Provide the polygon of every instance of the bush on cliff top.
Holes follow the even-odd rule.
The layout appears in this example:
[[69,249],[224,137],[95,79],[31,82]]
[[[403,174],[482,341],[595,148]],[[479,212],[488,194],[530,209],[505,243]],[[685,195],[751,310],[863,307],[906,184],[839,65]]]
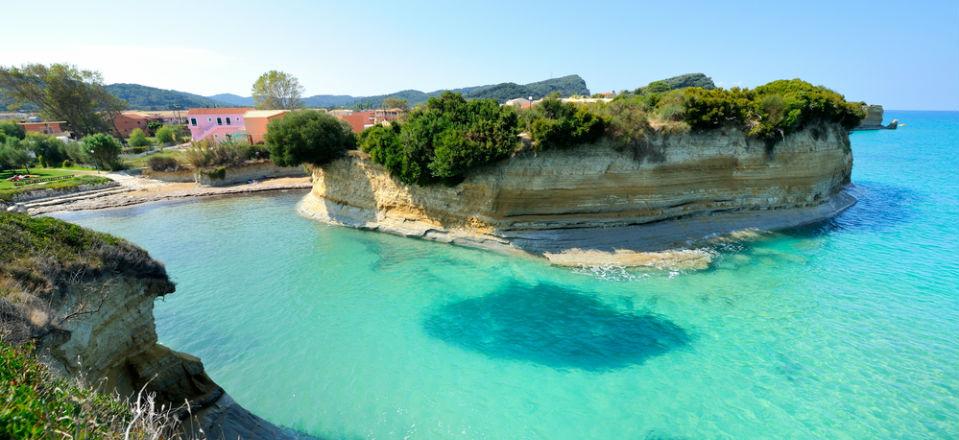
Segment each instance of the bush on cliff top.
[[654,83],[633,93],[624,93],[608,103],[574,104],[550,96],[529,110],[521,111],[519,115],[510,107],[497,107],[494,102],[483,100],[468,101],[458,94],[447,93],[414,110],[403,126],[371,127],[360,134],[360,148],[371,155],[373,161],[383,165],[395,177],[408,184],[457,183],[477,168],[508,157],[518,146],[518,130],[528,130],[535,151],[594,143],[605,137],[614,144],[637,148],[646,144],[648,135],[655,133],[699,132],[729,127],[766,142],[768,149],[788,135],[820,122],[838,124],[848,129],[855,127],[864,115],[862,104],[847,102],[840,93],[796,79],[775,81],[754,89],[686,87],[680,88]]
[[309,110],[301,110],[289,113],[285,117],[276,119],[269,123],[265,139],[272,161],[279,166],[293,166],[304,164],[322,165],[343,155],[346,150],[356,148],[356,138],[348,124],[325,113]]
[[517,116],[513,108],[500,106],[495,100],[487,99],[467,100],[458,94],[448,92],[438,97],[430,98],[426,104],[413,111],[403,125],[369,127],[360,137],[360,146],[363,151],[370,153],[372,160],[386,167],[393,176],[406,183],[428,184],[439,182],[453,184],[462,180],[471,170],[507,157],[513,152],[518,144]]

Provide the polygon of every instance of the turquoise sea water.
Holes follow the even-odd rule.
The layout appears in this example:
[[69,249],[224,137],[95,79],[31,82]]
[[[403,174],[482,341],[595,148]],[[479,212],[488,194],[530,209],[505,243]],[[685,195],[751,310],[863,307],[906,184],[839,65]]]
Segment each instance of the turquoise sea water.
[[178,284],[177,293],[157,302],[158,333],[163,344],[201,357],[212,377],[248,409],[275,423],[325,438],[649,439],[706,438],[959,438],[959,113],[888,112],[908,125],[896,131],[853,133],[857,205],[833,221],[748,242],[716,246],[718,257],[710,269],[696,272],[631,272],[613,268],[573,270],[548,266],[540,261],[318,224],[295,215],[296,193],[149,205],[113,210],[62,215],[68,220],[133,240],[164,262]]

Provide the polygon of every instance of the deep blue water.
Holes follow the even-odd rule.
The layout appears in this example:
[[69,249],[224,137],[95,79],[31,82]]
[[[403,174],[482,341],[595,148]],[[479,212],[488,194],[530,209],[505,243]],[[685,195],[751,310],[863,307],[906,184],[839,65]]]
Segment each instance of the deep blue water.
[[540,261],[318,224],[294,214],[298,193],[161,204],[64,215],[68,220],[131,239],[165,262],[179,289],[157,304],[158,331],[164,344],[202,357],[211,375],[246,407],[273,422],[327,438],[849,438],[959,438],[959,112],[888,112],[907,125],[898,130],[852,133],[856,206],[831,221],[750,241],[716,245],[717,257],[709,269],[682,273],[630,271],[614,268],[568,269],[551,267]]

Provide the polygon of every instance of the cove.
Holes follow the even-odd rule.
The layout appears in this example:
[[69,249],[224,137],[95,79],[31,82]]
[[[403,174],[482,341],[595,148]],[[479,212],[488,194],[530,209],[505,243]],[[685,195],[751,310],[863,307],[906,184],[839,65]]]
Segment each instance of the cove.
[[707,270],[683,272],[627,271],[614,268],[564,269],[533,260],[319,224],[295,215],[298,192],[146,205],[113,210],[63,214],[64,219],[130,239],[165,263],[178,291],[157,303],[157,327],[162,344],[201,357],[211,376],[245,407],[272,422],[323,438],[948,438],[959,436],[954,422],[959,408],[959,266],[956,222],[959,215],[958,113],[888,113],[909,125],[896,131],[853,133],[855,194],[861,201],[834,220],[752,241],[716,244],[714,262]]

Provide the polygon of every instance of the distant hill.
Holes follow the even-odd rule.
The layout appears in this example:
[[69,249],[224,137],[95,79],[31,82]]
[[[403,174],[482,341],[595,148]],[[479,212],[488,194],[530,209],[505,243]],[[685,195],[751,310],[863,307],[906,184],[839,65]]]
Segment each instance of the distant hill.
[[[513,98],[533,96],[538,99],[550,93],[556,92],[565,97],[576,95],[589,96],[589,91],[584,80],[579,75],[570,75],[562,77],[521,85],[513,83],[505,83],[461,88],[449,90],[462,94],[469,99],[490,98],[502,102]],[[425,92],[417,90],[404,90],[390,94],[369,96],[331,95],[317,95],[306,97],[302,100],[307,107],[361,107],[366,108],[382,106],[382,102],[388,98],[396,98],[405,99],[410,106],[426,102],[430,97],[439,95],[447,90],[438,90],[430,92]],[[206,97],[211,99],[232,105],[253,105],[252,97],[243,97],[231,94],[219,94]]]
[[233,106],[244,107],[250,107],[254,105],[254,101],[252,97],[244,97],[239,95],[227,93],[222,93],[224,94],[220,94],[209,96],[207,98],[226,104]]
[[641,93],[644,89],[651,88],[661,90],[672,90],[691,87],[700,87],[706,89],[712,89],[717,88],[710,77],[702,73],[690,73],[652,82],[646,86],[636,90],[637,93]]
[[220,107],[230,105],[225,102],[194,94],[173,90],[162,89],[135,84],[117,83],[104,86],[108,92],[127,102],[129,109],[142,110],[167,110],[176,105],[184,109],[194,107]]

